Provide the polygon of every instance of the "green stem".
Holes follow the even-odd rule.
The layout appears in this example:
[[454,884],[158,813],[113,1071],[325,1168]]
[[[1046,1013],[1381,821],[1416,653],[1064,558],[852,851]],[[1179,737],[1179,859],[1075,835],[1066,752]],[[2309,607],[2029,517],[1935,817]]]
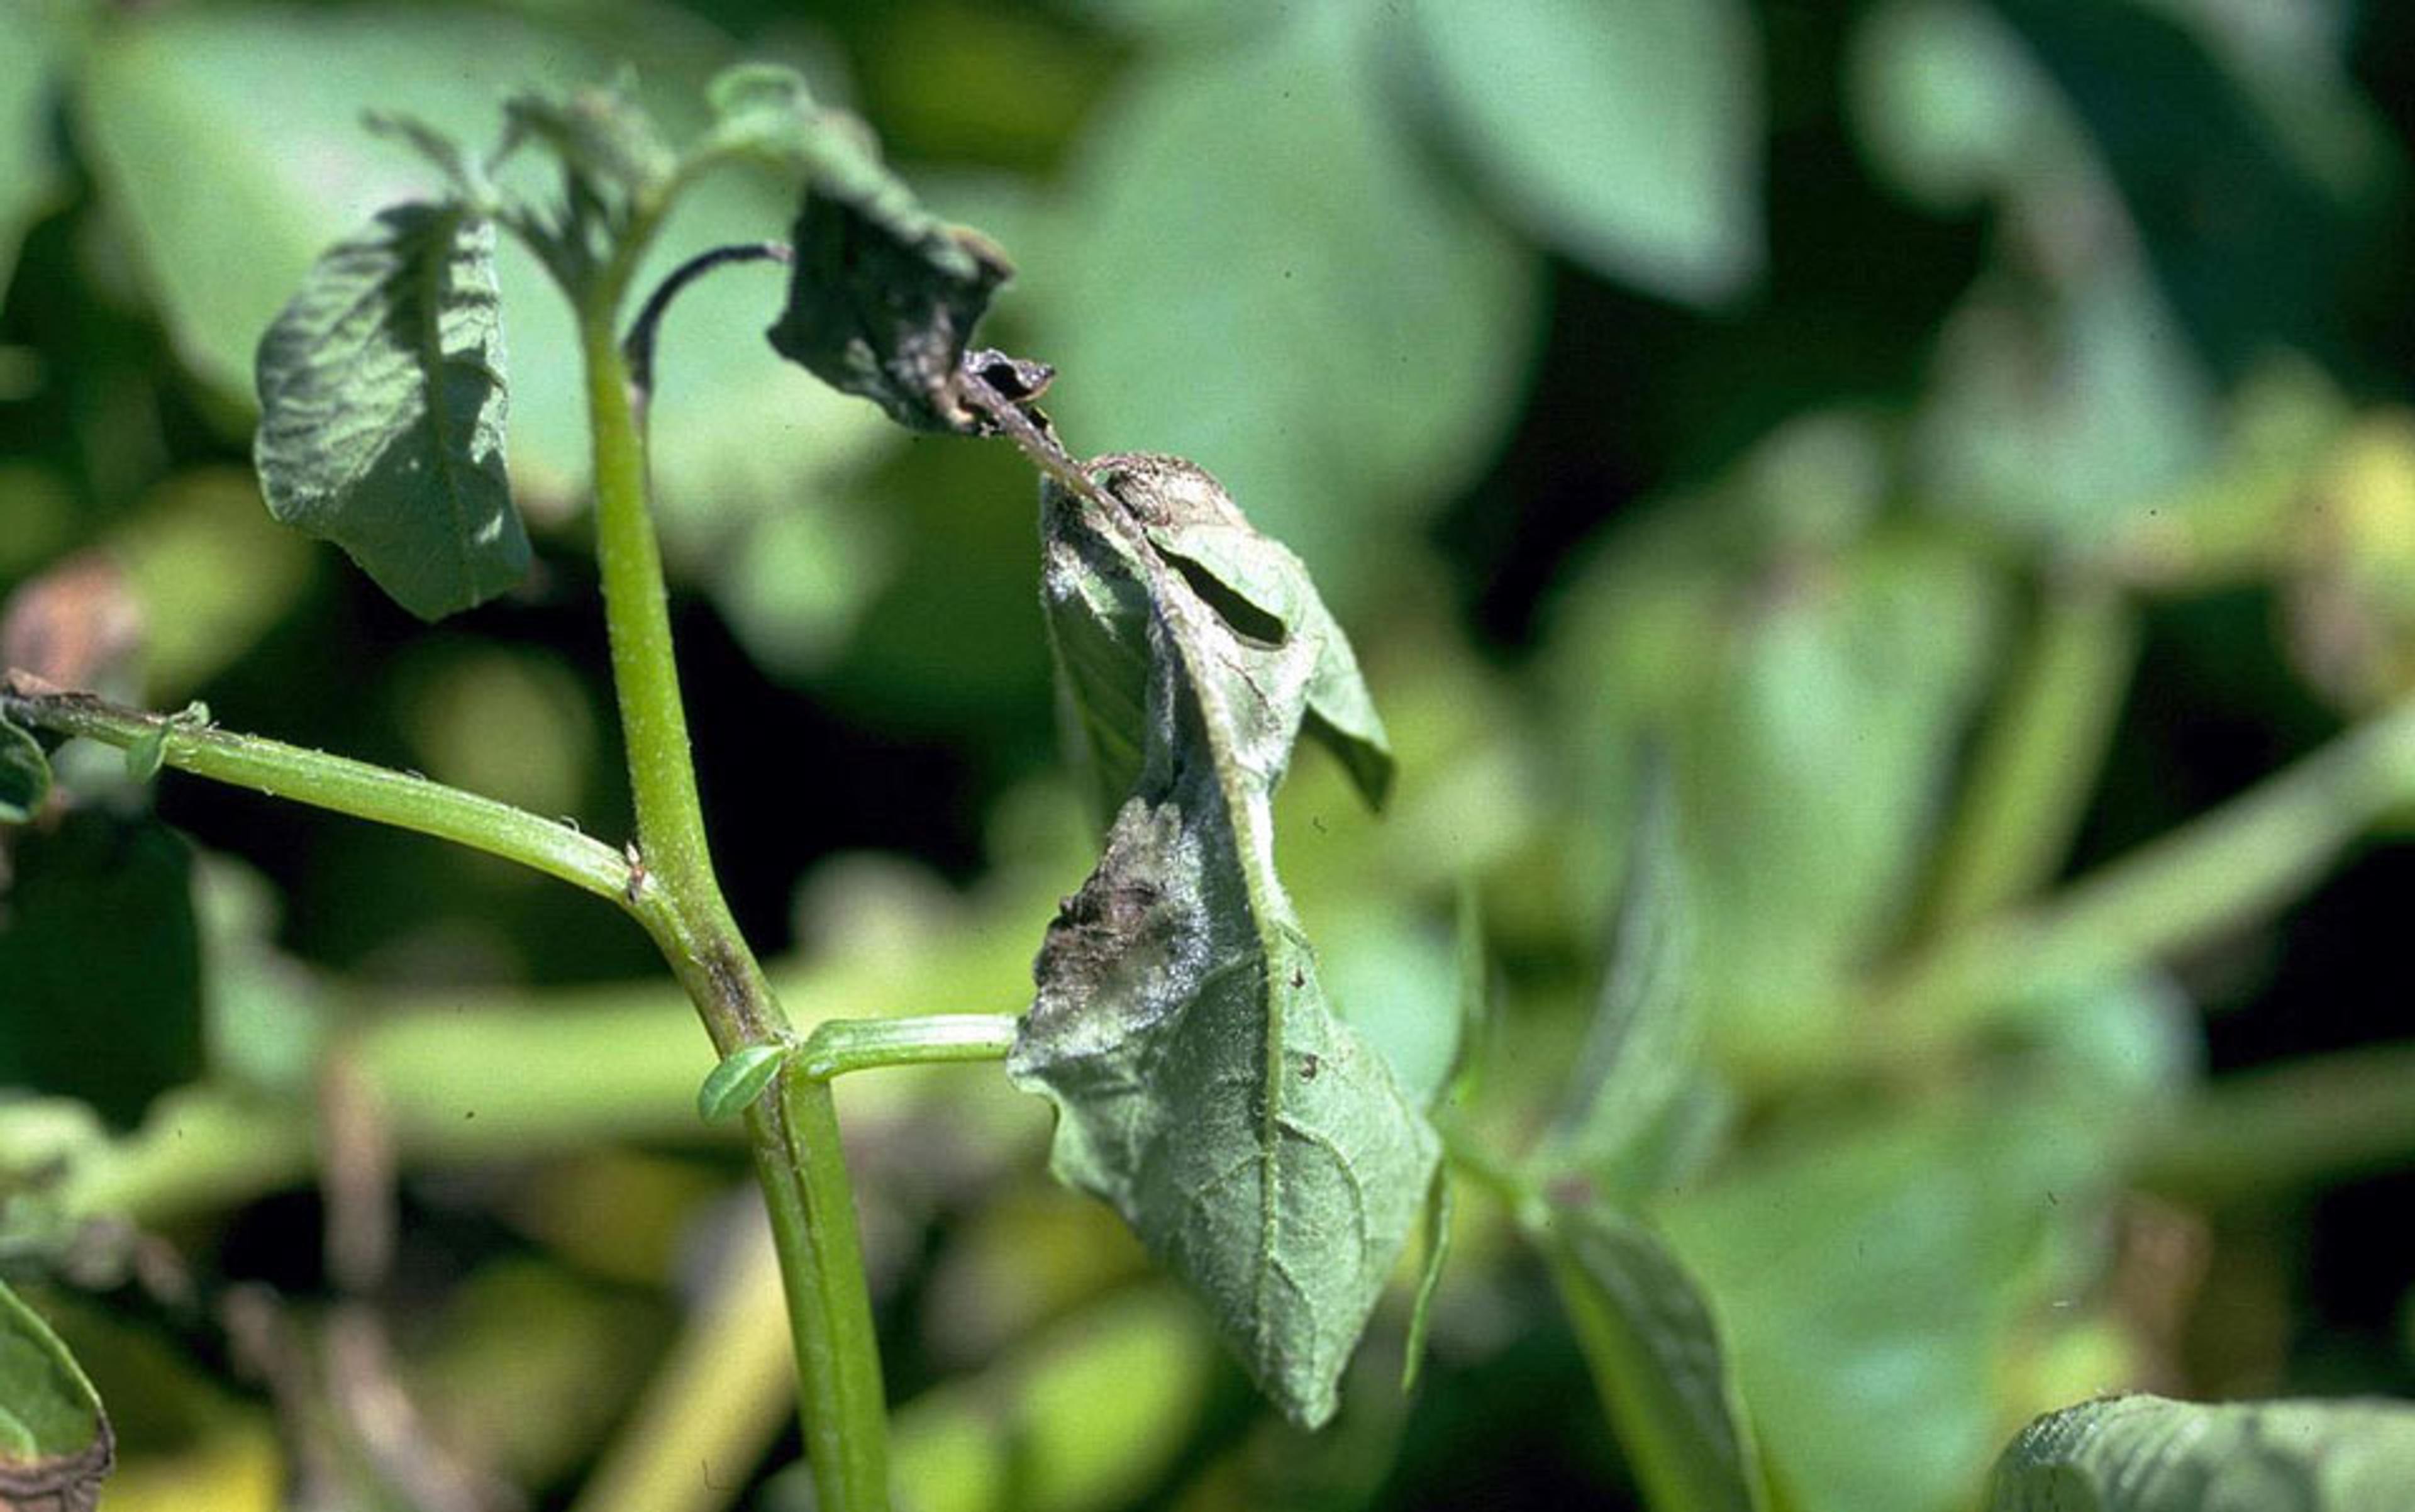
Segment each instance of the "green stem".
[[38,689],[18,681],[0,692],[0,711],[21,724],[123,748],[156,736],[165,766],[265,794],[440,838],[520,863],[620,904],[645,920],[652,911],[647,890],[623,854],[569,826],[421,777],[324,753],[114,705],[87,695]]
[[2049,881],[2066,855],[2093,788],[2138,651],[2137,612],[2119,590],[2099,581],[2083,580],[2048,584],[2024,649],[1983,735],[1928,904],[1933,929],[1956,928],[2019,902]]
[[2415,803],[2415,702],[2367,721],[2266,782],[2078,881],[2044,904],[1962,930],[1908,965],[1880,990],[1864,1022],[1866,1052],[1880,1062],[1912,1065],[1999,1015],[2067,985],[2100,979],[2238,930],[2302,893],[2357,837],[2394,811]]
[[[630,375],[611,324],[623,277],[602,279],[582,318],[581,334],[595,464],[597,551],[642,860],[668,902],[668,925],[655,936],[721,1055],[787,1038],[786,1018],[729,912],[713,871],[696,785],[657,542],[649,508],[646,454]],[[828,1086],[792,1071],[783,1075],[781,1096],[760,1099],[747,1114],[751,1145],[782,1268],[798,1365],[801,1416],[819,1505],[826,1512],[881,1512],[888,1505],[885,1400],[850,1187]]]
[[2415,1045],[2398,1043],[2305,1058],[2217,1079],[2149,1136],[2138,1162],[2138,1181],[2147,1188],[2204,1206],[2228,1205],[2299,1194],[2353,1175],[2402,1167],[2415,1150]]
[[917,1064],[997,1060],[1004,1057],[1012,1047],[1018,1020],[1012,1015],[947,1014],[889,1020],[828,1020],[817,1025],[796,1056],[804,1076],[819,1083],[857,1070]]

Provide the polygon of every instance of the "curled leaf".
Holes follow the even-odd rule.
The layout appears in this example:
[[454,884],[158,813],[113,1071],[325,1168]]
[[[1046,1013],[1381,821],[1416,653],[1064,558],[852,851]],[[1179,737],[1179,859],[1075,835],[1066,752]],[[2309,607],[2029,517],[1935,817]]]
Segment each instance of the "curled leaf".
[[323,253],[261,342],[256,366],[262,414],[254,453],[269,509],[278,520],[338,544],[403,606],[429,621],[489,599],[518,582],[530,562],[530,545],[510,498],[503,462],[506,406],[492,225],[457,207],[412,203],[385,209],[364,232]]
[[1141,528],[1136,535],[1111,535],[1078,528],[1073,522],[1088,504],[1053,481],[1043,486],[1043,597],[1070,742],[1102,820],[1113,816],[1138,779],[1144,728],[1149,577],[1170,568],[1195,601],[1238,640],[1275,648],[1307,673],[1300,728],[1338,756],[1371,805],[1380,805],[1388,794],[1394,766],[1384,729],[1346,637],[1323,603],[1298,557],[1255,531],[1212,475],[1180,459],[1134,455],[1102,457],[1090,464],[1101,485]]
[[978,423],[960,397],[957,374],[970,336],[994,292],[1012,273],[1002,252],[979,234],[938,220],[882,162],[868,132],[844,112],[819,110],[793,73],[758,67],[724,74],[712,90],[722,119],[708,145],[712,150],[772,157],[803,168],[807,180],[792,235],[794,253],[787,305],[767,335],[774,350],[845,393],[871,398],[901,425],[922,430],[969,432]]
[[1034,969],[1039,991],[1008,1062],[1012,1077],[1059,1108],[1052,1164],[1061,1177],[1111,1202],[1158,1256],[1198,1294],[1257,1383],[1294,1420],[1313,1427],[1334,1412],[1338,1378],[1425,1202],[1438,1142],[1383,1062],[1326,1004],[1311,950],[1273,870],[1270,800],[1305,721],[1321,648],[1313,636],[1254,636],[1154,551],[1140,532],[1218,488],[1203,472],[1177,458],[1118,456],[1090,465],[1113,491],[1049,493],[1046,520],[1051,620],[1086,637],[1059,664],[1096,653],[1106,691],[1133,720],[1126,732],[1094,701],[1098,727],[1128,743],[1132,790],[1115,816],[1098,868],[1053,921]]

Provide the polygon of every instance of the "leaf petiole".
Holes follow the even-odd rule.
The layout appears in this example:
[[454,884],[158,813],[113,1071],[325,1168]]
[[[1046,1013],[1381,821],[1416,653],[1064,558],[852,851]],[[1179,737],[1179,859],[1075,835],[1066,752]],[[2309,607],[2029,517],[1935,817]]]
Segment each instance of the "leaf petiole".
[[1004,1059],[1014,1042],[1018,1018],[1002,1014],[944,1014],[883,1020],[826,1020],[818,1025],[802,1045],[796,1061],[803,1076],[822,1083],[848,1072],[894,1066]]

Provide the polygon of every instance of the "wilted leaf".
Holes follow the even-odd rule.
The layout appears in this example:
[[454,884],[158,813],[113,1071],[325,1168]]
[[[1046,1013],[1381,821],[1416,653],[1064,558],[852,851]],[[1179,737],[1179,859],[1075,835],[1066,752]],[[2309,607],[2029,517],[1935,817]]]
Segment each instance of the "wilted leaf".
[[0,822],[25,824],[38,810],[49,795],[52,776],[43,749],[30,733],[0,715]]
[[956,374],[969,337],[994,292],[1012,273],[1002,253],[980,235],[944,223],[922,207],[907,186],[885,167],[869,134],[849,117],[816,110],[799,80],[775,70],[755,67],[726,73],[713,88],[723,135],[755,152],[788,157],[808,172],[792,234],[793,262],[787,304],[767,335],[775,351],[842,391],[873,399],[899,424],[923,430],[963,431],[972,423],[958,396]]
[[429,621],[474,605],[512,587],[528,569],[530,546],[509,495],[503,462],[506,404],[502,332],[493,271],[494,228],[453,207],[406,203],[382,212],[368,232],[328,249],[261,342],[256,373],[263,411],[254,454],[270,511],[278,520],[338,544],[404,607]]
[[96,1390],[54,1332],[4,1283],[0,1283],[0,1507],[27,1512],[88,1512],[98,1505],[100,1484],[113,1463],[113,1437]]
[[1742,1403],[1705,1292],[1672,1253],[1650,1231],[1604,1208],[1560,1210],[1540,1240],[1618,1440],[1657,1512],[1748,1512],[1762,1505],[1762,1477]]
[[1753,18],[1736,0],[1630,0],[1618,4],[1576,0],[1494,6],[1427,0],[1414,7],[1418,61],[1445,128],[1475,162],[1480,186],[1543,238],[1605,274],[1690,302],[1732,297],[1759,273],[1763,259],[1760,187],[1762,87]]
[[1192,597],[1237,640],[1278,651],[1308,666],[1301,729],[1339,756],[1370,804],[1381,806],[1392,776],[1392,759],[1383,728],[1348,643],[1296,555],[1253,529],[1221,486],[1197,468],[1135,457],[1100,458],[1101,481],[1130,506],[1156,565],[1135,561],[1138,545],[1080,531],[1072,522],[1084,504],[1051,483],[1043,502],[1043,595],[1076,767],[1086,772],[1102,822],[1115,815],[1138,781],[1142,764],[1151,614],[1146,582],[1171,568]]
[[2215,1509],[2288,1509],[2291,1512],[2396,1512],[2415,1484],[2415,1407],[2378,1400],[2276,1401],[2209,1405],[2138,1395],[2085,1402],[2033,1420],[2009,1446],[1995,1470],[1988,1512],[2212,1512]]
[[1325,1004],[1312,952],[1273,870],[1270,800],[1301,729],[1320,656],[1306,634],[1266,642],[1244,636],[1143,539],[1146,528],[1194,516],[1221,489],[1200,470],[1172,457],[1118,457],[1089,464],[1109,495],[1096,501],[1050,487],[1044,502],[1051,619],[1085,626],[1095,648],[1132,665],[1110,667],[1109,686],[1138,718],[1122,737],[1137,753],[1136,782],[1112,826],[1099,867],[1053,921],[1034,971],[1040,987],[1008,1066],[1017,1083],[1059,1107],[1053,1164],[1061,1177],[1111,1202],[1159,1256],[1196,1291],[1261,1387],[1295,1420],[1313,1427],[1334,1411],[1337,1382],[1426,1196],[1438,1143],[1383,1063]]

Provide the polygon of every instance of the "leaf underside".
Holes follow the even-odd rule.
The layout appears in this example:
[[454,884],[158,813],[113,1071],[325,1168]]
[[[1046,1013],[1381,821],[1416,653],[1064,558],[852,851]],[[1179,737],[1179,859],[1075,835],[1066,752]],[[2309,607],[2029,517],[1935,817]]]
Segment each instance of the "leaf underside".
[[2415,1408],[2379,1400],[2291,1400],[2207,1405],[2138,1395],[2085,1402],[2035,1419],[2009,1446],[1995,1469],[1988,1512],[2189,1512],[2215,1508],[2288,1508],[2302,1512],[2391,1512],[2407,1505],[2408,1489],[2415,1484]]
[[[1333,1414],[1338,1378],[1420,1212],[1437,1158],[1437,1139],[1383,1062],[1325,1003],[1312,953],[1273,871],[1270,801],[1332,654],[1296,609],[1286,617],[1254,583],[1246,597],[1290,627],[1279,643],[1243,635],[1158,553],[1142,531],[1170,505],[1222,492],[1205,473],[1177,459],[1132,457],[1092,463],[1125,512],[1102,520],[1094,502],[1050,487],[1046,499],[1047,597],[1070,690],[1132,773],[1096,870],[1052,923],[1035,968],[1039,991],[1007,1065],[1016,1084],[1052,1099],[1059,1112],[1052,1164],[1060,1177],[1112,1203],[1151,1250],[1197,1293],[1260,1387],[1297,1422],[1314,1427]],[[1117,674],[1087,686],[1075,656]]]
[[275,518],[340,546],[388,594],[422,619],[434,620],[490,598],[515,585],[529,566],[530,545],[510,498],[503,458],[506,402],[492,225],[453,206],[409,203],[382,211],[368,230],[324,252],[262,340],[255,364],[262,414],[254,452],[268,505]]

